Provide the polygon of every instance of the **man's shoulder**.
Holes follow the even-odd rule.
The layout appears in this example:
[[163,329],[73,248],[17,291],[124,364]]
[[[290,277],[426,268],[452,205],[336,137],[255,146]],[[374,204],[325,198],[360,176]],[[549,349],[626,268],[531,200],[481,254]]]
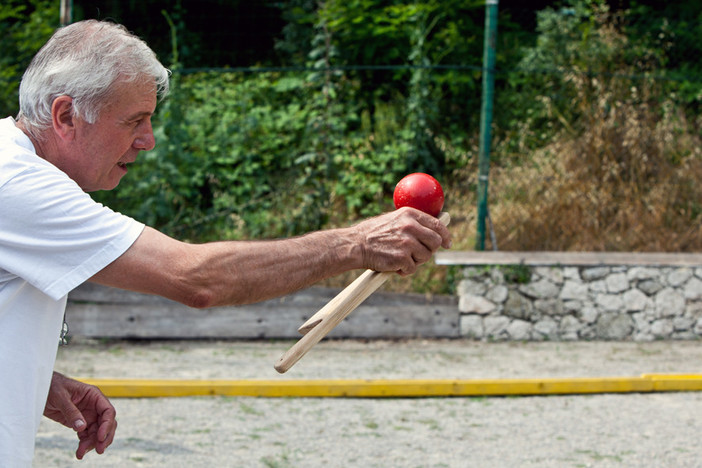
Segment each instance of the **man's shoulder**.
[[15,121],[11,116],[6,118],[0,119],[0,148],[15,148],[20,149],[34,153],[35,151],[30,139],[15,125]]
[[0,119],[0,187],[9,181],[21,174],[31,171],[57,171],[55,167],[37,155],[31,142],[27,136],[15,126],[14,120],[10,117],[4,119]]

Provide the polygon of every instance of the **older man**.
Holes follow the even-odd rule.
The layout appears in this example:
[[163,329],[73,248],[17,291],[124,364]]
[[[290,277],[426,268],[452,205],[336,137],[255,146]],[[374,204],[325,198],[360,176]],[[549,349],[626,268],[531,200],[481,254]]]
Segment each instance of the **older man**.
[[67,293],[85,281],[167,297],[198,308],[255,302],[286,294],[347,270],[364,268],[410,274],[440,247],[450,247],[450,234],[437,219],[407,207],[346,228],[315,232],[299,237],[272,241],[222,242],[194,245],[178,241],[94,202],[85,192],[116,187],[140,152],[153,149],[155,142],[150,121],[160,97],[167,94],[169,74],[146,44],[126,31],[121,25],[87,20],[58,30],[31,62],[20,85],[20,115],[0,121],[0,374],[0,458],[3,466],[31,466],[36,433],[42,414],[78,431],[78,459],[93,448],[101,454],[112,441],[116,430],[115,409],[99,390],[53,372],[57,342],[63,322]]

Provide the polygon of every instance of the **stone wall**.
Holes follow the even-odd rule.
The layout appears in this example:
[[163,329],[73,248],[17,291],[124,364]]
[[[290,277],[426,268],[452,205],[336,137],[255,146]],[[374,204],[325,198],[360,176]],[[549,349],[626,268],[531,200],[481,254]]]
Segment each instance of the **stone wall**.
[[698,339],[702,334],[702,268],[678,267],[639,267],[625,266],[603,267],[531,267],[466,267],[458,288],[460,333],[463,337],[482,340],[623,340],[646,341],[661,339]]

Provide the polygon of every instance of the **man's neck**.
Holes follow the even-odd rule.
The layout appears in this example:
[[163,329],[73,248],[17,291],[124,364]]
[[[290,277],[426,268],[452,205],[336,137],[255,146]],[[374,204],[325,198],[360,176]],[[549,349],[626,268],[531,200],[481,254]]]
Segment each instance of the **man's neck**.
[[34,147],[36,154],[40,157],[47,160],[46,154],[51,154],[46,152],[47,147],[52,145],[46,141],[41,141],[44,139],[35,138],[27,129],[21,118],[15,121],[16,127],[26,135],[29,139]]

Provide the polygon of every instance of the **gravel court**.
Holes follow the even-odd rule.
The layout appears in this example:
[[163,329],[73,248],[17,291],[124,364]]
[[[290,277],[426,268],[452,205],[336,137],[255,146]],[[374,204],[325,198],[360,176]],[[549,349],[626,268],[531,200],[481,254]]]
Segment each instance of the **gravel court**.
[[[598,466],[702,467],[702,452],[698,440],[702,427],[702,392],[677,393],[491,398],[347,399],[300,398],[280,399],[227,397],[114,399],[120,421],[115,442],[104,455],[88,454],[82,462],[72,457],[78,442],[70,431],[44,419],[38,436],[35,467],[180,467],[568,467]],[[279,376],[271,366],[293,342],[110,342],[77,342],[60,350],[56,369],[80,377],[144,378],[301,379],[332,378],[511,378],[605,376],[630,376],[648,372],[701,373],[702,342],[604,343],[484,343],[444,340],[411,340],[398,342],[380,341],[326,341],[319,344],[286,374]]]

